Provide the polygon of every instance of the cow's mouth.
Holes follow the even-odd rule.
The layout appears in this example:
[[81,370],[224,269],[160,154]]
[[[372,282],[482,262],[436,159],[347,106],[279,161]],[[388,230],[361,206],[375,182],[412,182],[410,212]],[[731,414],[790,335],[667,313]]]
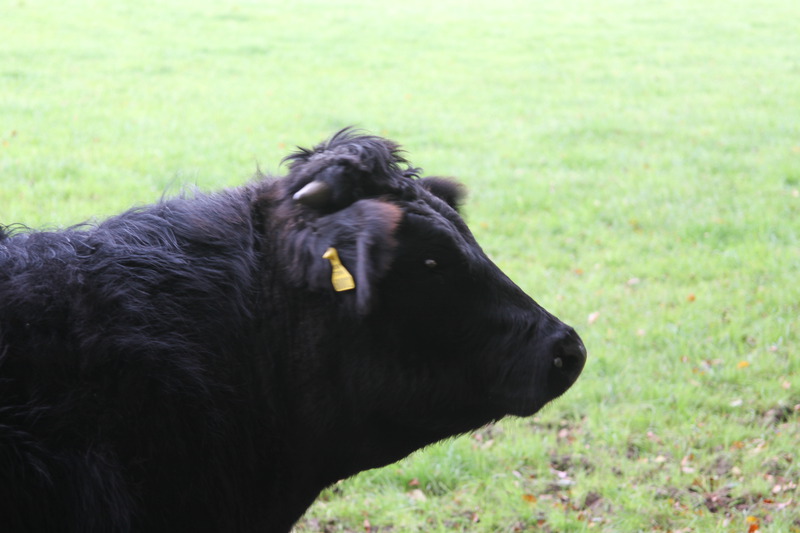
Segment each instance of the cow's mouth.
[[524,357],[509,369],[497,397],[507,414],[518,416],[530,416],[537,412],[549,402],[559,397],[575,383],[583,369],[587,355],[586,349],[578,335],[570,328],[567,333],[551,345],[550,349],[532,358]]

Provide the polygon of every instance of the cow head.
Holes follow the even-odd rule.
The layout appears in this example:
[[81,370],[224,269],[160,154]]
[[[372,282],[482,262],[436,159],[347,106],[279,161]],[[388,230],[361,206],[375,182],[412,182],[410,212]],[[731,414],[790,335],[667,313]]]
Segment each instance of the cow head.
[[[281,183],[276,216],[286,276],[297,289],[315,295],[315,305],[326,310],[315,315],[318,325],[305,328],[317,360],[306,360],[294,373],[318,372],[325,390],[308,391],[315,398],[299,410],[316,424],[333,425],[326,417],[338,417],[335,423],[355,437],[341,455],[357,456],[338,476],[392,461],[425,444],[481,426],[505,415],[530,415],[571,387],[583,368],[586,352],[576,332],[542,308],[521,290],[484,254],[458,212],[465,189],[450,179],[418,177],[418,170],[409,166],[393,142],[344,130],[325,143],[289,157],[289,175]],[[343,268],[352,280],[340,291],[331,277]],[[332,248],[339,259],[329,257]]]

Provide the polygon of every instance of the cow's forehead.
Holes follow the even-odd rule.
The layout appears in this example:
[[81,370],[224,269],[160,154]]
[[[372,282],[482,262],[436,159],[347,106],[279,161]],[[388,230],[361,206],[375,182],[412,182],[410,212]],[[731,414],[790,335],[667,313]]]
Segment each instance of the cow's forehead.
[[414,201],[408,203],[408,209],[412,212],[417,212],[417,214],[431,216],[440,216],[452,224],[461,232],[466,230],[468,232],[467,226],[458,211],[441,198],[437,196],[421,185],[420,180],[408,178],[413,183],[414,195]]
[[438,228],[451,239],[453,243],[467,255],[472,256],[475,252],[479,251],[479,247],[467,225],[458,212],[443,200],[429,191],[420,184],[418,180],[413,180],[413,196],[406,194],[405,198],[396,202],[403,210],[406,216],[419,217],[432,227]]

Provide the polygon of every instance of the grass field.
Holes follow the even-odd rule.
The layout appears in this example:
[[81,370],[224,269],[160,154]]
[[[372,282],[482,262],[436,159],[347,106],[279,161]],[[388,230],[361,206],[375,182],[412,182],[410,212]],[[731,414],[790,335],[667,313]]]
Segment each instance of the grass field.
[[299,532],[571,531],[800,532],[800,59],[800,5],[796,0],[639,2],[631,0],[372,2],[145,1],[3,0],[0,13],[0,222],[52,228],[107,215],[196,183],[203,190],[243,183],[257,169],[280,173],[279,160],[297,144],[311,145],[350,123],[400,141],[426,173],[458,175],[472,190],[465,214],[479,241],[496,262],[540,303],[578,329],[590,353],[586,369],[574,390],[532,419],[510,419],[426,449],[397,464],[343,481],[324,493],[295,529]]

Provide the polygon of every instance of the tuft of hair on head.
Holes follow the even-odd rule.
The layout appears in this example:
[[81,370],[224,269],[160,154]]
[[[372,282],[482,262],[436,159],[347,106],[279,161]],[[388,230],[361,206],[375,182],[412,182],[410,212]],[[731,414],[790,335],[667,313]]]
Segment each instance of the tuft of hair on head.
[[293,170],[299,166],[312,161],[316,162],[322,159],[346,159],[357,164],[358,169],[367,172],[378,172],[382,174],[398,173],[408,177],[417,177],[417,169],[409,166],[400,145],[388,139],[366,133],[362,130],[349,126],[338,131],[327,140],[311,148],[297,147],[296,151],[282,159],[282,163],[288,163],[289,169]]
[[366,134],[352,128],[346,128],[336,133],[329,139],[311,149],[302,148],[282,160],[289,163],[289,190],[294,200],[310,208],[328,211],[340,209],[362,198],[375,197],[403,190],[410,179],[418,177],[418,169],[410,167],[397,143],[381,137]]

